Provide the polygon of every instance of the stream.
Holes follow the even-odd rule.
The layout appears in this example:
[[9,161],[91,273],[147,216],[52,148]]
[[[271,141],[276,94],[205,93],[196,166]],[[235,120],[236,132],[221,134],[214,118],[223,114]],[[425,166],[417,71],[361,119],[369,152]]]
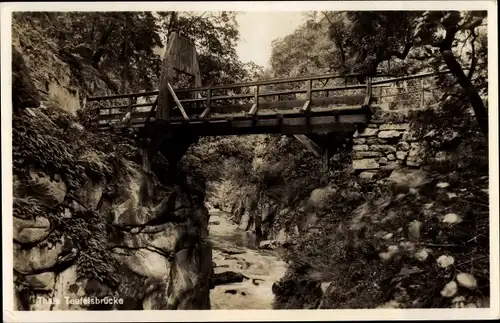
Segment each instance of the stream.
[[249,231],[239,230],[237,225],[228,220],[224,212],[213,209],[210,213],[209,228],[209,235],[213,248],[214,273],[217,274],[229,271],[243,274],[246,278],[241,282],[229,283],[215,286],[210,295],[212,309],[272,309],[274,296],[272,292],[272,284],[283,276],[286,270],[286,263],[281,259],[277,251],[258,249],[258,243],[254,234]]

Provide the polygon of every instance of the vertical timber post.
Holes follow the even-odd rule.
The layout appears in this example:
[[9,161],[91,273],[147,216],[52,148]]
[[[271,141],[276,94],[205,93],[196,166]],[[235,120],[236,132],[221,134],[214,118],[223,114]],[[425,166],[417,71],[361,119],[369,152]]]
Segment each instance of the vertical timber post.
[[307,94],[307,100],[310,101],[312,100],[312,79],[310,79],[309,81],[308,79]]
[[206,103],[206,107],[202,114],[201,113],[200,118],[204,119],[208,117],[209,112],[210,114],[211,105],[211,101],[212,91],[213,90],[209,89],[207,91]]
[[255,86],[254,97],[254,102],[250,110],[247,114],[250,115],[254,116],[257,112],[258,111],[259,97],[259,85],[257,85]]
[[424,107],[425,96],[424,79],[422,78],[420,83],[421,85],[421,92],[420,105],[420,109],[423,109]]
[[133,96],[130,96],[129,99],[127,111],[127,114],[129,114],[129,117],[127,121],[127,125],[126,126],[130,129],[132,129],[132,117],[133,107],[132,109],[133,101]]
[[369,76],[366,80],[366,94],[364,102],[364,106],[367,107],[369,107],[372,99],[372,78],[370,77]]
[[173,89],[176,85],[176,76],[178,73],[190,76],[190,86],[201,87],[202,85],[201,73],[199,67],[195,45],[192,40],[176,31],[169,35],[165,52],[163,58],[158,97],[156,116],[156,121],[161,120],[166,121],[166,127],[158,128],[158,132],[153,134],[152,137],[154,144],[150,145],[155,154],[159,149],[168,160],[172,169],[192,143],[198,139],[197,134],[186,132],[188,133],[174,132],[168,125],[169,121],[173,114],[173,107],[178,106],[183,118],[185,122],[189,121],[190,108],[186,112]]
[[329,164],[329,153],[328,148],[325,144],[325,147],[323,151],[322,158],[322,172],[326,174],[328,172]]

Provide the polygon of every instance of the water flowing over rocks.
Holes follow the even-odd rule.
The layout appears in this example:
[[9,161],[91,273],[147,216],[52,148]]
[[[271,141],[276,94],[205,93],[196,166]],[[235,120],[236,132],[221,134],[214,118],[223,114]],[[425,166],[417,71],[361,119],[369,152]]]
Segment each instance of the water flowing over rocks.
[[260,250],[254,233],[238,229],[238,225],[232,223],[227,219],[228,215],[216,210],[211,210],[211,216],[221,223],[209,225],[210,239],[214,248],[213,253],[214,287],[210,292],[211,309],[273,309],[274,295],[272,291],[272,285],[285,273],[285,264],[274,251],[266,250]]

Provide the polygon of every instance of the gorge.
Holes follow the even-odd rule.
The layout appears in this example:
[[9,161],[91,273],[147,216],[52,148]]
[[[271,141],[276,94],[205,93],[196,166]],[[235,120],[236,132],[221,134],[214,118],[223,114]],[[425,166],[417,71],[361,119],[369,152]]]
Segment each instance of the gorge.
[[[459,87],[445,75],[380,90],[380,97],[390,96],[356,132],[339,135],[339,149],[329,155],[328,168],[293,135],[266,134],[201,138],[190,147],[174,169],[161,153],[144,162],[144,152],[135,139],[119,131],[96,131],[90,126],[96,115],[84,98],[94,95],[109,95],[157,84],[160,56],[148,62],[146,51],[162,42],[125,35],[148,35],[154,30],[148,13],[127,14],[21,13],[14,16],[12,28],[13,100],[13,222],[15,309],[24,311],[77,310],[313,309],[489,307],[489,179],[488,142]],[[223,84],[249,81],[249,74],[233,58],[230,44],[224,45],[201,49],[200,64],[205,84],[210,77]],[[318,30],[322,25],[310,21],[291,36],[276,43],[273,58],[276,65],[292,62],[295,73],[301,65],[289,58],[288,43],[312,46],[303,53],[320,52],[327,40]],[[194,34],[214,45],[218,30],[232,36],[234,29],[226,13],[202,19],[210,28],[193,19]],[[67,303],[66,298],[121,298],[122,304],[95,304]],[[487,74],[478,71],[472,80],[487,103]],[[105,49],[128,43],[136,56],[126,58]],[[125,24],[106,29],[112,19],[122,19]],[[313,33],[322,41],[309,45],[307,35]],[[460,95],[441,101],[450,88]],[[125,34],[126,23],[137,30]],[[485,43],[478,43],[477,52],[485,51]],[[104,47],[96,46],[95,39],[103,39]],[[485,57],[478,56],[476,64],[484,64]],[[418,87],[423,90],[416,96],[410,93]],[[131,62],[128,72],[123,67],[124,61]],[[105,30],[113,42],[106,43]],[[78,29],[84,36],[74,39]]]

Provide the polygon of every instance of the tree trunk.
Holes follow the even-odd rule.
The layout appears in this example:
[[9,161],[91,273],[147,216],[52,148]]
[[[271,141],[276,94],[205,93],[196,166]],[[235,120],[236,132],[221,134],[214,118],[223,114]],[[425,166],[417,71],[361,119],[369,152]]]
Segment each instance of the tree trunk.
[[92,66],[97,69],[101,59],[105,51],[104,46],[107,43],[108,39],[111,35],[111,34],[115,27],[116,26],[112,25],[108,27],[108,28],[104,33],[101,38],[99,42],[98,48],[95,54],[94,53],[93,59]]
[[461,87],[465,90],[475,114],[477,120],[480,128],[484,135],[488,137],[488,115],[485,107],[483,101],[479,95],[476,89],[473,85],[470,79],[467,78],[460,65],[453,54],[451,50],[447,49],[441,49],[441,53],[449,69],[457,79]]
[[128,54],[129,40],[129,36],[128,23],[127,25],[124,42],[123,57],[124,66],[123,69],[122,76],[121,93],[125,93],[126,87],[126,85],[128,81],[129,71],[128,72],[129,65],[128,58],[129,60]]

